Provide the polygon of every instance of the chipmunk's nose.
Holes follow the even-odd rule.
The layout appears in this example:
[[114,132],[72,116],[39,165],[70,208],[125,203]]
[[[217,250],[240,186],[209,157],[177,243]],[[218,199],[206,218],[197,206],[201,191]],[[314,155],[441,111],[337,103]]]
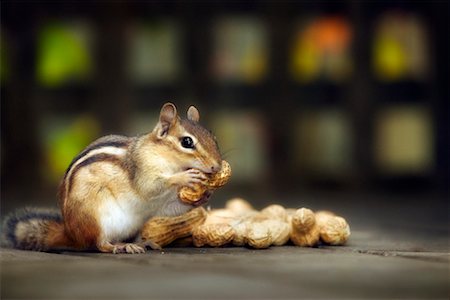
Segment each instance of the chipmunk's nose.
[[214,173],[219,172],[221,169],[221,164],[217,163],[211,166],[211,172]]

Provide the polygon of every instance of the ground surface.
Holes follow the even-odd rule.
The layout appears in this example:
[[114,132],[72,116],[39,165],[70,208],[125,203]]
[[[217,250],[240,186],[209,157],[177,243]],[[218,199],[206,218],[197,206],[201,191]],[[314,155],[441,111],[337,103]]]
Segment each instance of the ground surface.
[[291,246],[275,247],[265,250],[255,250],[244,248],[168,248],[137,255],[114,255],[95,253],[82,253],[66,252],[57,254],[1,249],[1,299],[8,299],[157,299],[287,299],[310,298],[344,299],[379,298],[449,299],[449,268],[448,207],[428,205],[418,211],[411,209],[406,212],[394,205],[387,213],[385,207],[377,209],[376,205],[371,209],[355,204],[348,206],[341,204],[344,214],[351,223],[352,235],[348,245],[340,247],[303,248]]

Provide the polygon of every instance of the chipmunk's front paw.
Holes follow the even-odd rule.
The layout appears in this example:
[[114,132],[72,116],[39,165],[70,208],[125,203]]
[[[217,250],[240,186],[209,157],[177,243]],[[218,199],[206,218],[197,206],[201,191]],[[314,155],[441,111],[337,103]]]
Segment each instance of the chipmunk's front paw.
[[194,169],[189,169],[187,170],[176,174],[171,177],[171,183],[175,185],[181,186],[185,186],[193,188],[196,184],[206,184],[207,179],[206,175],[202,172],[198,170]]

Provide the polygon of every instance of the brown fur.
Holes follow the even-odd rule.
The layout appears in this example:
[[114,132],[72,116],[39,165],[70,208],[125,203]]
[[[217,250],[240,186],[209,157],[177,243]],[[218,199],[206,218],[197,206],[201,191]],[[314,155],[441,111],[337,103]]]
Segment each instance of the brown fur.
[[[98,154],[96,155],[91,157],[80,163],[74,167],[68,182],[68,192],[70,193],[72,189],[73,185],[73,181],[76,176],[77,176],[77,172],[85,166],[99,162],[109,162],[117,165],[121,167],[121,168],[125,168],[124,164],[124,160],[117,157],[113,155],[105,154]],[[92,171],[95,172],[95,169]]]
[[73,248],[76,246],[70,238],[66,235],[65,230],[64,224],[58,222],[50,221],[47,225],[47,234],[45,238],[45,243],[49,249],[60,248]]
[[[190,108],[189,120],[178,118],[174,104],[165,104],[161,111],[160,120],[152,132],[144,136],[132,138],[117,136],[107,136],[99,139],[91,144],[72,161],[59,187],[58,196],[63,221],[56,218],[44,219],[40,218],[14,219],[10,227],[16,231],[10,234],[16,245],[24,249],[45,250],[62,247],[70,247],[81,250],[94,248],[104,252],[112,252],[141,253],[144,249],[137,245],[120,243],[136,234],[145,221],[151,214],[160,213],[168,215],[182,213],[190,208],[177,199],[177,190],[194,178],[190,173],[186,175],[186,170],[195,168],[208,172],[217,171],[221,164],[221,157],[214,136],[198,124],[199,114],[195,108]],[[187,135],[194,137],[197,142],[194,149],[184,149],[180,144],[181,138]]]
[[196,122],[185,119],[181,119],[181,125],[185,130],[198,138],[199,142],[207,153],[209,153],[209,158],[218,162],[221,162],[221,156],[218,150],[218,146],[217,141],[214,135],[208,130],[201,126]]
[[72,205],[68,205],[65,211],[64,222],[65,234],[70,237],[73,242],[73,247],[79,249],[86,249],[95,248],[100,232],[97,222],[93,216],[88,212],[84,208],[81,212],[79,209],[75,209]]
[[[129,182],[123,159],[107,154],[98,154],[85,161],[77,165],[72,172],[67,198],[63,200],[64,205],[62,210],[65,224],[66,233],[74,242],[77,248],[95,248],[100,241],[101,234],[98,222],[98,216],[95,215],[100,200],[111,196],[116,199],[117,195],[114,191],[118,193],[122,190],[130,189]],[[115,172],[108,171],[108,164]],[[116,172],[116,176],[111,174]]]
[[4,225],[6,230],[10,230],[9,235],[13,237],[13,246],[17,248],[28,250],[47,251],[53,249],[67,248],[72,247],[72,241],[65,235],[63,222],[60,218],[59,213],[53,210],[39,209],[34,209],[26,208],[8,217]]

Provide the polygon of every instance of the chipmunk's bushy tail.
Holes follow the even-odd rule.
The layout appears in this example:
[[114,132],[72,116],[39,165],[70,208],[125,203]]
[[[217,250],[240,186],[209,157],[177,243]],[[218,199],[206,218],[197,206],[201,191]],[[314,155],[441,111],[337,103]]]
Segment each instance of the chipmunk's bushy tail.
[[47,251],[65,248],[71,248],[71,240],[65,235],[64,226],[61,214],[58,210],[54,209],[28,208],[23,208],[9,215],[5,220],[3,224],[3,238],[7,246],[19,249],[41,251]]

